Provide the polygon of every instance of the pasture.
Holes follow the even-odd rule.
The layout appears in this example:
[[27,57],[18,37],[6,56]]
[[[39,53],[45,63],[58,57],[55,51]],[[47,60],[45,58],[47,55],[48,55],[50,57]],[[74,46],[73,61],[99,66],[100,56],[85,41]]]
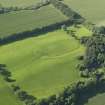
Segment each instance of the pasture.
[[22,87],[22,89],[26,90],[27,91],[31,94],[38,97],[39,98],[41,98],[49,96],[55,93],[55,94],[63,90],[64,88],[65,87],[74,82],[80,79],[79,72],[76,67],[76,63],[77,65],[80,61],[77,60],[77,57],[82,54],[84,53],[84,47],[80,45],[78,41],[77,41],[72,37],[68,35],[62,30],[58,30],[56,31],[47,33],[46,35],[41,36],[33,38],[31,38],[21,41],[19,41],[0,47],[0,62],[5,64],[7,65],[9,70],[12,72],[13,76],[17,81],[17,84]]
[[104,10],[105,4],[105,0],[64,0],[64,4],[65,3],[71,7],[69,8],[71,8],[80,14],[87,19],[87,20],[92,22],[93,23],[105,25],[105,8]]
[[47,6],[46,6],[34,11],[28,10],[30,11],[25,11],[13,12],[5,14],[0,15],[0,37],[3,37],[11,35],[11,34],[25,31],[34,29],[39,28],[50,25],[50,24],[54,24],[55,23],[64,21],[68,19],[68,18],[64,16],[61,12],[56,9],[51,5]]

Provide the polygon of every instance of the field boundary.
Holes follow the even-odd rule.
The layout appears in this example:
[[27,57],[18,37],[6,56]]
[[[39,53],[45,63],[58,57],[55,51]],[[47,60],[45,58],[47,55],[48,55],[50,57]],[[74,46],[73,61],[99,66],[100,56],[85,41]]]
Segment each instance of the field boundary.
[[0,39],[0,45],[2,45],[17,41],[25,39],[30,37],[34,37],[42,35],[47,33],[50,32],[54,31],[61,28],[61,26],[65,24],[67,26],[73,25],[73,23],[69,18],[68,20],[61,22],[60,22],[46,26],[45,26],[41,28],[36,28],[32,30],[28,30],[23,32],[12,34],[6,37]]
[[46,2],[41,1],[43,2],[40,2],[32,6],[22,7],[15,6],[14,8],[14,6],[8,7],[2,7],[1,5],[0,10],[0,14],[5,14],[6,13],[19,11],[26,10],[36,10],[42,7],[49,5],[51,3],[48,1],[44,1]]

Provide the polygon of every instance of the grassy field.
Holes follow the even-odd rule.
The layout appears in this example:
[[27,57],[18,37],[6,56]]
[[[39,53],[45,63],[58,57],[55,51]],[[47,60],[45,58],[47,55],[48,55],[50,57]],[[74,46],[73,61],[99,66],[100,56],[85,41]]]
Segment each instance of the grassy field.
[[68,27],[68,31],[69,30],[75,31],[75,35],[79,38],[83,37],[84,36],[91,36],[92,34],[92,32],[90,31],[82,25],[79,25],[79,27],[75,27],[75,26]]
[[88,103],[84,105],[105,105],[105,93],[102,94],[97,94],[99,95],[92,97],[94,98],[89,99]]
[[[72,35],[67,34],[63,29],[59,29],[52,32],[49,32],[40,36],[29,38],[19,41],[14,42],[6,45],[0,46],[0,64],[6,64],[7,66],[7,70],[8,70],[12,73],[13,79],[16,79],[16,85],[20,87],[23,91],[27,91],[29,95],[30,94],[38,98],[38,99],[45,98],[54,94],[58,94],[58,93],[62,92],[63,89],[73,83],[82,79],[84,80],[85,79],[80,76],[80,73],[77,67],[77,64],[82,62],[77,59],[77,57],[85,53],[85,49],[76,38],[72,37]],[[41,8],[37,10],[26,10],[18,11],[2,14],[0,14],[0,38],[2,38],[13,34],[46,26],[56,23],[61,22],[68,20],[69,19],[65,16],[58,10],[51,5],[49,5]],[[98,25],[105,25],[105,11],[104,7],[105,3],[105,0],[65,0],[61,2],[63,2],[69,6],[74,10],[84,17],[89,21]],[[10,88],[10,84],[3,80],[2,76],[0,76],[0,105],[24,105],[14,93],[12,89]],[[42,0],[0,0],[0,6],[8,7],[13,6],[24,7],[28,6],[33,5],[41,1]],[[105,93],[101,94],[99,94],[89,99],[89,101],[84,105],[105,105]],[[91,32],[83,26],[82,25],[78,28],[73,26],[67,28],[70,30],[75,31],[77,37],[87,36],[91,36],[92,32]]]
[[20,41],[7,45],[0,47],[0,63],[3,63],[7,65],[9,70],[13,73],[13,77],[16,78],[17,82],[23,89],[27,91],[33,95],[38,97],[39,98],[47,97],[47,96],[60,92],[63,88],[72,83],[80,79],[79,72],[76,67],[76,63],[77,65],[79,62],[77,59],[78,56],[84,53],[84,49],[83,46],[80,45],[78,41],[68,35],[62,30],[58,30],[47,34],[46,35],[33,38],[25,39],[27,40]]
[[5,82],[1,77],[0,75],[0,105],[23,105],[23,103],[19,101],[17,97],[15,96],[13,92]]
[[52,24],[57,22],[61,22],[67,20],[67,16],[66,18],[61,12],[57,10],[51,5],[50,5],[48,6],[47,6],[35,11],[28,11],[14,12],[6,14],[0,15],[0,37],[8,36],[9,35],[15,33],[24,31],[28,30],[32,30],[33,29],[38,28]]
[[13,6],[17,6],[21,7],[26,6],[33,5],[41,1],[42,0],[0,0],[0,4],[3,6],[8,7]]
[[105,5],[105,0],[65,0],[63,1],[73,9],[79,13],[83,16],[88,20],[94,23],[100,24],[100,23],[105,25],[105,7],[104,9]]

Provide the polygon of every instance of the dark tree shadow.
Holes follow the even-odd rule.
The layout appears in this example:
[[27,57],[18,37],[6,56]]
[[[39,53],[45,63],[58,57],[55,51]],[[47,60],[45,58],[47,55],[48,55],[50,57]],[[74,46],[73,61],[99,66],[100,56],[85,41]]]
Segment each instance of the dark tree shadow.
[[84,94],[85,93],[81,93],[76,104],[77,105],[86,105],[84,104],[88,103],[89,99],[94,97],[95,96],[99,94],[101,94],[105,93],[105,83],[102,87],[102,85],[98,86],[95,88],[94,88],[86,93]]

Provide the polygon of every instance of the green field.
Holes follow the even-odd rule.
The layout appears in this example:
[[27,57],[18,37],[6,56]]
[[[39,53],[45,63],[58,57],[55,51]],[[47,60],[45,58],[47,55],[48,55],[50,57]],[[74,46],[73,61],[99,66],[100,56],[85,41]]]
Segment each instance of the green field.
[[[93,81],[85,84],[85,80],[92,80],[92,76],[95,81],[95,85],[96,87],[96,83],[95,76],[97,76],[98,70],[95,73],[94,71],[87,73],[88,67],[87,65],[90,59],[91,63],[93,59],[95,62],[97,59],[102,62],[100,59],[102,58],[101,54],[103,51],[104,42],[98,42],[98,38],[102,39],[100,37],[94,38],[96,33],[95,33],[93,37],[88,40],[86,46],[82,45],[79,39],[84,36],[91,36],[93,33],[82,24],[75,24],[68,27],[64,25],[55,30],[51,32],[44,33],[41,35],[35,37],[31,37],[23,40],[16,41],[0,46],[0,64],[4,64],[7,66],[6,69],[8,71],[1,71],[0,82],[0,105],[26,105],[25,102],[31,101],[26,98],[31,98],[26,95],[22,102],[21,100],[22,96],[19,96],[18,91],[12,90],[11,84],[13,84],[20,87],[20,91],[26,91],[28,95],[34,96],[38,98],[37,102],[43,98],[47,98],[52,95],[61,96],[56,100],[56,104],[58,105],[57,101],[63,102],[68,105],[68,103],[75,104],[75,99],[80,103],[84,102],[89,98],[89,100],[83,105],[105,105],[105,93],[98,94],[93,97],[91,97],[96,92],[89,94],[90,98],[86,95],[86,96],[82,93],[84,97],[78,101],[78,96],[81,96],[80,92],[86,92],[80,89],[85,89],[86,91],[90,89],[90,87],[88,88],[88,83],[94,83]],[[61,9],[65,9],[69,12],[69,9],[60,5],[56,8],[51,4],[35,10],[24,10],[18,11],[6,12],[1,10],[0,19],[0,39],[10,36],[16,33],[20,33],[26,31],[31,31],[31,30],[48,26],[52,24],[63,22],[69,19],[69,18],[63,14],[67,14],[70,15]],[[62,0],[61,2],[65,3],[71,8],[86,19],[86,22],[89,21],[98,25],[105,25],[105,0]],[[0,6],[9,7],[16,6],[21,7],[25,7],[34,5],[39,2],[45,0],[0,0]],[[16,82],[8,82],[4,80],[3,76],[8,79],[5,75],[9,75],[1,72],[8,72],[9,70],[12,75],[12,79],[16,79]],[[85,72],[80,72],[77,67],[78,63],[81,70],[83,69],[88,75],[89,73],[89,78],[82,78],[81,74]],[[65,94],[59,94],[62,93],[64,89],[72,85],[70,84],[74,84],[72,88],[70,87],[63,93]],[[101,53],[98,53],[101,47],[102,49]],[[90,54],[97,54],[91,57]],[[53,105],[51,101],[49,105]],[[94,40],[97,40],[96,44]],[[91,48],[89,43],[89,42],[91,43]],[[97,42],[100,45],[99,48]],[[82,79],[84,83],[80,81]],[[78,81],[80,82],[74,85]],[[90,70],[94,70],[92,69],[88,68]],[[99,70],[100,72],[103,68]],[[100,78],[96,80],[101,80]],[[95,65],[99,63],[95,63]],[[99,56],[96,58],[94,57]],[[12,38],[15,39],[15,37]],[[87,47],[87,52],[86,50]],[[55,97],[50,97],[53,98]]]
[[105,7],[104,9],[105,5],[105,0],[64,0],[64,2],[68,5],[74,10],[79,13],[89,21],[92,21],[90,22],[100,24],[101,23],[105,25]]
[[99,94],[95,96],[94,97],[89,99],[88,103],[84,105],[105,105],[105,93],[101,94]]
[[79,25],[79,27],[75,27],[75,26],[68,27],[68,31],[69,30],[75,31],[75,35],[79,38],[83,37],[84,36],[91,36],[92,34],[92,32],[90,31],[82,25]]
[[52,24],[56,23],[57,22],[61,22],[67,20],[67,16],[66,18],[61,12],[57,10],[51,5],[44,7],[35,11],[26,11],[14,12],[6,14],[4,14],[0,15],[0,37],[4,37],[10,35],[14,33],[20,32],[28,30],[32,30],[33,29],[38,28]]
[[59,31],[52,32],[47,34],[43,36],[32,38],[27,39],[22,41],[17,42],[7,45],[0,47],[0,63],[3,63],[7,65],[9,70],[13,73],[13,77],[16,78],[17,82],[23,89],[27,91],[33,95],[38,97],[39,98],[46,97],[55,93],[56,93],[60,92],[63,88],[76,81],[80,78],[79,73],[79,72],[76,67],[76,63],[77,65],[79,62],[77,59],[78,56],[84,53],[84,48],[80,45],[78,41],[68,35],[62,30],[57,30]]
[[8,7],[13,6],[17,6],[21,7],[26,6],[33,5],[41,1],[42,0],[0,0],[0,4],[3,6]]
[[5,82],[0,76],[0,105],[23,105],[23,103],[18,100],[18,99],[13,92]]

